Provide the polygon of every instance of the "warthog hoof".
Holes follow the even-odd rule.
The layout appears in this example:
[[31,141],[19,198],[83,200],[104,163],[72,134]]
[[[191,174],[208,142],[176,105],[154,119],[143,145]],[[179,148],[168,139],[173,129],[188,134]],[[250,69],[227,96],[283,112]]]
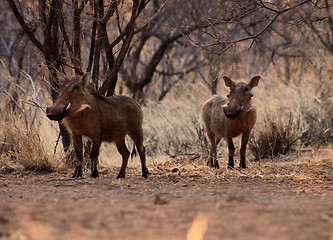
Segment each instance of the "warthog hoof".
[[124,178],[125,178],[125,172],[121,171],[120,172],[117,177],[117,179]]
[[215,160],[214,164],[214,168],[219,169],[219,164],[217,160]]
[[218,160],[214,160],[213,158],[209,158],[207,162],[207,166],[214,168],[219,169],[219,165]]
[[92,170],[90,177],[92,178],[96,178],[99,177],[98,171],[99,170],[96,169]]
[[146,167],[142,169],[142,175],[144,178],[148,178],[148,177],[150,174],[147,168]]
[[212,167],[214,167],[213,160],[213,158],[209,157],[207,161],[207,166]]
[[240,166],[240,168],[247,168],[246,163],[245,157],[241,157]]
[[240,164],[240,166],[238,167],[243,168],[247,168],[246,164]]
[[79,165],[75,167],[77,168],[76,169],[72,177],[73,178],[78,178],[82,177],[82,167],[83,166]]
[[234,161],[233,156],[229,156],[228,167],[228,169],[234,169]]

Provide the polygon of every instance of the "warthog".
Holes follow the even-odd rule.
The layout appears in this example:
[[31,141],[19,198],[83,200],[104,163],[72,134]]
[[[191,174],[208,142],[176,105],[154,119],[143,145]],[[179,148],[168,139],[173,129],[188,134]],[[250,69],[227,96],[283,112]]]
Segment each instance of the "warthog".
[[207,165],[212,167],[219,168],[217,157],[217,146],[222,138],[226,138],[229,151],[229,157],[228,168],[234,168],[234,153],[235,149],[232,138],[242,134],[240,153],[241,158],[240,163],[240,168],[246,168],[246,161],[245,159],[246,149],[250,133],[256,121],[256,110],[254,106],[252,106],[251,101],[252,96],[251,89],[257,86],[260,78],[260,76],[253,77],[249,83],[241,82],[237,83],[225,76],[223,78],[226,86],[230,88],[230,91],[227,97],[219,96],[214,96],[203,103],[202,114],[206,127],[207,134],[211,144]]
[[130,152],[127,148],[125,142],[125,136],[129,135],[134,142],[139,153],[142,167],[142,173],[143,177],[147,178],[149,173],[146,164],[145,149],[143,145],[143,136],[142,123],[143,119],[142,112],[138,104],[131,98],[124,96],[119,96],[105,97],[101,95],[95,90],[88,86],[88,74],[84,74],[82,78],[76,77],[69,79],[66,78],[60,86],[59,90],[59,94],[53,106],[46,108],[47,117],[51,120],[61,121],[67,128],[71,132],[76,156],[76,169],[72,178],[77,178],[82,177],[83,148],[82,139],[83,136],[88,137],[92,142],[92,147],[90,156],[91,162],[91,177],[96,178],[98,175],[97,165],[100,146],[102,142],[115,142],[117,149],[122,156],[122,165],[119,174],[116,178],[124,178]]

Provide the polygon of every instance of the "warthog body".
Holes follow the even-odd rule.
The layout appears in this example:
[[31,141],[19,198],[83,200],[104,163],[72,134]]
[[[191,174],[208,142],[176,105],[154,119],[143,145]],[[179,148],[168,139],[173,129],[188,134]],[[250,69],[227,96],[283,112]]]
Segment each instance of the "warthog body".
[[228,77],[224,76],[225,85],[231,89],[227,97],[215,96],[207,100],[203,105],[202,114],[206,127],[207,134],[211,143],[211,147],[207,164],[209,166],[219,168],[219,165],[217,159],[217,146],[222,138],[226,138],[229,151],[229,159],[228,168],[234,168],[234,153],[235,149],[232,138],[242,134],[240,154],[241,155],[240,166],[242,168],[246,168],[245,156],[247,143],[252,129],[256,121],[256,109],[251,103],[251,99],[253,95],[250,90],[258,84],[260,76],[253,77],[249,83],[239,82],[241,83],[236,83]]
[[83,151],[82,136],[88,137],[92,142],[92,148],[90,156],[91,162],[91,177],[96,178],[98,175],[97,165],[100,146],[102,142],[114,142],[119,152],[122,156],[122,165],[119,174],[116,178],[124,178],[130,152],[127,148],[125,142],[125,136],[129,135],[134,142],[139,153],[142,167],[142,173],[143,177],[147,178],[148,172],[146,165],[145,150],[143,143],[143,137],[142,122],[143,118],[141,109],[133,99],[125,96],[113,96],[107,98],[101,95],[95,90],[87,86],[88,84],[87,73],[82,78],[74,77],[71,79],[66,79],[60,87],[58,96],[53,106],[46,109],[47,117],[52,120],[62,121],[69,131],[71,132],[77,160],[77,165],[73,178],[82,177],[82,169]]

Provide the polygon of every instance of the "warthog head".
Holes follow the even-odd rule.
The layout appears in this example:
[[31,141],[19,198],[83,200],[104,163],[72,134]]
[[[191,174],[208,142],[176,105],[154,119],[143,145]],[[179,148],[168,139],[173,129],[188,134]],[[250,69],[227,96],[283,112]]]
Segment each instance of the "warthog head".
[[252,88],[257,86],[260,78],[260,76],[256,76],[252,78],[250,82],[248,83],[241,82],[237,83],[232,80],[229,77],[225,76],[223,78],[225,82],[225,85],[230,88],[230,91],[228,95],[227,94],[228,100],[227,105],[222,106],[223,110],[225,114],[228,118],[234,118],[238,117],[241,112],[245,112],[249,110],[251,106],[251,99],[253,95],[251,92]]
[[89,74],[85,73],[81,78],[77,77],[73,77],[72,79],[65,78],[60,85],[59,89],[59,93],[57,98],[53,106],[46,108],[46,112],[47,116],[50,120],[54,120],[59,121],[71,114],[81,111],[87,108],[91,108],[91,106],[86,103],[86,86],[88,82],[88,78]]

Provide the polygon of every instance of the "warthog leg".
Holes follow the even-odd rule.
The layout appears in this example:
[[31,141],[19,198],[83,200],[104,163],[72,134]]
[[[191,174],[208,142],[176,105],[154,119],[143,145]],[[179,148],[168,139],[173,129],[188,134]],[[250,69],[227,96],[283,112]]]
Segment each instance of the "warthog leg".
[[250,132],[245,133],[245,131],[242,135],[241,145],[240,154],[241,158],[240,163],[240,168],[247,168],[246,164],[246,160],[245,158],[246,154],[246,150],[249,137],[250,133]]
[[221,139],[220,137],[215,137],[215,157],[213,165],[214,168],[219,169],[219,164],[217,158],[217,147]]
[[[149,173],[148,168],[147,170],[146,163],[145,148],[143,145],[143,135],[141,127],[135,131],[131,131],[129,134],[130,138],[131,137],[134,142],[139,154],[142,168],[142,176],[146,178],[148,177]],[[135,146],[133,150],[134,152],[135,148]]]
[[72,177],[73,178],[77,178],[82,177],[82,164],[77,163],[75,171]]
[[92,142],[94,143],[93,144],[90,156],[91,162],[91,173],[90,177],[95,178],[99,177],[98,176],[98,172],[97,168],[98,162],[99,149],[100,149],[101,142],[100,140],[96,140]]
[[141,162],[142,170],[142,176],[146,178],[148,178],[149,172],[146,166],[145,148],[144,146],[137,146],[137,147],[139,154]]
[[217,168],[217,169],[219,168],[219,164],[217,158],[217,146],[219,143],[221,139],[222,138],[216,138],[214,133],[210,131],[209,130],[208,135],[209,139],[211,143],[211,148],[209,154],[209,156],[207,162],[207,166]]
[[232,137],[227,137],[227,141],[229,153],[229,157],[228,168],[232,168],[230,169],[234,168],[234,153],[235,149],[232,139]]
[[118,150],[118,151],[122,156],[122,163],[120,171],[117,177],[118,178],[125,178],[126,168],[128,163],[128,159],[130,155],[130,153],[126,146],[124,137],[120,142],[116,142],[116,146]]
[[77,178],[82,177],[82,169],[83,153],[82,140],[82,136],[80,135],[74,135],[73,138],[73,142],[75,150],[76,158],[76,169],[72,177],[73,178]]

